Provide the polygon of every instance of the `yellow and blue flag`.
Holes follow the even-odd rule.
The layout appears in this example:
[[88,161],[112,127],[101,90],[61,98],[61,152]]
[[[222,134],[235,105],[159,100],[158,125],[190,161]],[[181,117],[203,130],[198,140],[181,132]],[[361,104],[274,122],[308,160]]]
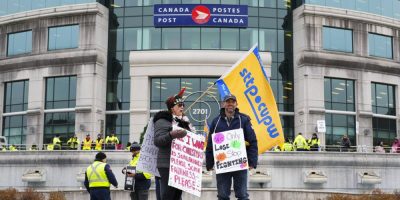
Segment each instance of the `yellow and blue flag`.
[[263,68],[257,45],[255,45],[246,55],[231,67],[229,71],[219,78],[216,82],[222,99],[225,95],[230,94],[236,95],[238,107],[242,113],[244,113],[252,118],[252,125],[257,137],[258,143],[258,152],[260,154],[268,150],[277,145],[282,146],[284,142],[284,135],[276,102],[266,74]]

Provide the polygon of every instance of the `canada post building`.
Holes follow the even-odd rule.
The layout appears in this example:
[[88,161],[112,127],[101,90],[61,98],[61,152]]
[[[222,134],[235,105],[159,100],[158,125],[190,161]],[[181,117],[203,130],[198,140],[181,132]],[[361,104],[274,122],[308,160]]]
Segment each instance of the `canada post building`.
[[[99,134],[108,135],[114,131],[124,145],[129,141],[138,141],[150,117],[158,111],[166,108],[164,101],[185,86],[186,114],[199,132],[203,131],[205,120],[209,122],[219,114],[220,96],[214,82],[245,54],[253,45],[258,44],[262,61],[274,93],[286,138],[294,138],[299,131],[308,138],[316,131],[323,146],[337,145],[343,135],[348,135],[353,146],[371,147],[380,141],[389,146],[398,135],[399,91],[400,77],[400,1],[394,0],[169,0],[0,0],[0,91],[1,135],[6,137],[9,144],[49,144],[55,135],[59,134],[63,142],[76,133],[81,140],[88,133],[94,138]],[[195,102],[198,97],[211,86],[205,95]],[[325,123],[323,132],[316,128]]]

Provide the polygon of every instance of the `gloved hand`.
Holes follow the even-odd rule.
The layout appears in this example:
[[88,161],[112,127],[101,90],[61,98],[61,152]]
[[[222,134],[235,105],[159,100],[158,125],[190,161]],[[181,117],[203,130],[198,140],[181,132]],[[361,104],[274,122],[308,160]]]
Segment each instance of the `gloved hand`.
[[178,130],[174,130],[170,132],[170,136],[174,139],[175,138],[182,138],[186,136],[187,134],[186,130],[180,129]]

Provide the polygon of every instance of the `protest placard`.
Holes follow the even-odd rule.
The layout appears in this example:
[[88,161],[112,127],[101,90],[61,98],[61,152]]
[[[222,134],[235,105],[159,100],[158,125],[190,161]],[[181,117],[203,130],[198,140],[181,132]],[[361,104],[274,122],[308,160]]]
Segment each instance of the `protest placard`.
[[143,144],[142,144],[140,152],[140,156],[136,169],[139,171],[146,172],[154,175],[160,177],[157,167],[157,158],[159,149],[154,144],[154,127],[153,118],[150,118],[146,132],[144,136]]
[[188,133],[185,137],[173,140],[172,143],[171,148],[170,169],[169,180],[168,184],[171,186],[179,189],[194,195],[200,197],[201,193],[202,173],[202,168],[204,156],[204,136],[193,133],[188,131]]
[[248,169],[248,162],[245,144],[244,137],[243,129],[236,129],[212,134],[214,158],[216,173],[217,174]]

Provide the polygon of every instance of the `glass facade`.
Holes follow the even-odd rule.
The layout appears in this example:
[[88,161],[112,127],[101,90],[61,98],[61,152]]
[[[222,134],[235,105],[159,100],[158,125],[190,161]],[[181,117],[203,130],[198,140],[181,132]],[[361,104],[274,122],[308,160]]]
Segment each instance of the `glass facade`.
[[46,79],[46,94],[45,109],[50,109],[71,108],[75,108],[76,102],[76,76],[67,76],[63,77],[51,77]]
[[303,0],[306,4],[310,4],[330,7],[334,7],[344,9],[346,9],[370,13],[384,16],[392,18],[400,19],[400,1],[396,0]]
[[[19,81],[9,82],[5,83],[4,92],[4,104],[3,113],[9,113],[25,111],[27,110],[28,102],[29,80],[23,80]],[[3,117],[3,127],[2,133],[7,139],[9,144],[25,144],[26,140],[27,128],[27,124],[26,115],[22,114],[23,115],[15,113],[18,115],[6,116]]]
[[25,111],[27,110],[28,102],[29,80],[23,80],[22,81],[18,81],[10,82],[5,83],[4,100],[4,107],[3,112],[5,113],[16,112]]
[[391,119],[379,118],[375,117],[372,119],[373,127],[373,145],[375,146],[379,145],[380,142],[383,141],[384,145],[391,146],[391,145],[393,141],[397,136],[396,125],[396,119]]
[[129,143],[129,138],[130,118],[130,114],[109,114],[107,115],[106,116],[106,136],[111,135],[112,132],[115,131],[115,134],[123,145],[125,148],[128,141]]
[[383,84],[379,83],[371,83],[371,96],[372,112],[375,114],[389,115],[396,116],[396,112],[395,87],[394,85]]
[[[344,111],[355,111],[355,100],[354,81],[350,80],[325,77],[324,82],[324,89],[325,109],[329,110]],[[337,114],[325,113],[326,127],[326,145],[340,145],[341,139],[343,135],[347,135],[350,139],[352,146],[356,145],[355,129],[356,125],[354,115],[349,115]]]
[[79,44],[79,25],[69,25],[67,26],[49,27],[48,30],[48,50],[54,50],[65,49],[78,48]]
[[67,142],[67,140],[75,134],[75,113],[73,112],[61,112],[57,113],[46,113],[45,115],[44,128],[44,134],[43,143],[46,144],[52,143],[52,139],[58,134],[60,137],[60,139],[63,144]]
[[32,52],[32,31],[30,30],[28,31],[21,32],[15,33],[9,33],[7,36],[7,56],[11,56],[30,53]]
[[328,50],[334,51],[349,52],[353,52],[352,35],[352,30],[329,27],[323,27],[323,49]]
[[343,135],[347,135],[349,138],[351,142],[351,146],[355,146],[356,144],[356,138],[355,129],[356,127],[355,116],[351,115],[331,114],[327,113],[326,115],[325,113],[326,127],[326,131],[325,135],[326,141],[326,145],[340,145],[341,140],[343,136]]
[[354,81],[352,80],[329,78],[325,77],[324,82],[324,89],[325,109],[330,110],[351,111],[355,111],[355,100]]
[[53,7],[67,5],[76,4],[87,3],[96,2],[96,0],[0,0],[0,16],[21,12],[39,9]]
[[26,116],[24,115],[17,115],[13,116],[9,116],[3,117],[3,134],[7,139],[9,144],[25,144],[26,142],[27,127],[27,123]]
[[392,37],[388,36],[380,35],[372,33],[369,33],[368,36],[368,45],[369,55],[379,57],[387,58],[391,59],[393,58],[392,53],[393,52],[392,45]]

